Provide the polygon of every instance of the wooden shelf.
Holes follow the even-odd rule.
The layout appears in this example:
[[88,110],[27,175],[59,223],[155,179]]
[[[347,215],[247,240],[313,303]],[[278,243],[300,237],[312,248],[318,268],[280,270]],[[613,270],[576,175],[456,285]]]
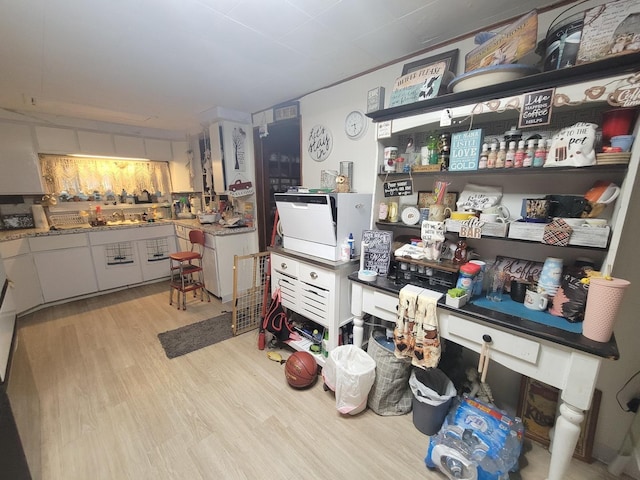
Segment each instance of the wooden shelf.
[[575,66],[568,68],[539,73],[504,83],[499,83],[463,92],[445,94],[431,99],[398,106],[372,112],[366,115],[375,122],[380,122],[420,114],[445,108],[449,108],[522,94],[529,91],[555,87],[628,73],[635,73],[640,63],[640,53],[633,53],[622,56],[607,58],[599,61]]

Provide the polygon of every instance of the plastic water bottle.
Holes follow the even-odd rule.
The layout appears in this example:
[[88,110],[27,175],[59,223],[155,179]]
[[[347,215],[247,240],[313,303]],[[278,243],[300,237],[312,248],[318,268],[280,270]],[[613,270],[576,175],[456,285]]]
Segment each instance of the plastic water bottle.
[[355,258],[355,243],[354,238],[352,233],[350,233],[347,241],[349,246],[350,252],[350,257],[351,259]]
[[329,353],[328,349],[329,333],[327,328],[324,329],[323,337],[321,345],[321,352],[323,357],[326,358],[328,357],[328,353]]

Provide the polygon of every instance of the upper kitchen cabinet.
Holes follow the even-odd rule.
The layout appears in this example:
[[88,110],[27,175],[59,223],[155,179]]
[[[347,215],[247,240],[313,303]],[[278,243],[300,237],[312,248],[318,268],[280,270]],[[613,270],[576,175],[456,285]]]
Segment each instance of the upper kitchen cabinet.
[[31,127],[23,125],[8,123],[0,123],[0,172],[0,192],[5,195],[18,194],[43,194],[43,188],[40,178],[40,172],[38,164],[38,157],[33,148],[33,141]]
[[140,137],[114,135],[114,139],[116,155],[121,157],[142,158],[148,158],[146,152],[144,139]]
[[52,127],[36,126],[35,128],[37,143],[39,153],[49,153],[66,154],[78,152],[80,148],[77,135],[75,129],[56,128]]
[[83,131],[78,131],[77,133],[81,153],[92,155],[97,155],[108,156],[115,155],[115,147],[112,135],[104,133]]
[[172,153],[172,158],[169,164],[170,168],[172,187],[172,192],[179,192],[202,191],[202,179],[201,168],[199,160],[199,154],[194,152],[187,141],[171,141]]
[[172,150],[171,141],[167,140],[157,139],[148,139],[144,139],[146,153],[146,157],[152,160],[161,161],[172,161]]

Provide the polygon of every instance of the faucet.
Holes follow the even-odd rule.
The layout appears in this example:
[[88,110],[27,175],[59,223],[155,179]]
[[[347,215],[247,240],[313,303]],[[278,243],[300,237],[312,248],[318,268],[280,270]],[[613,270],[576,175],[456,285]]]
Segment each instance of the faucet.
[[124,221],[125,219],[124,211],[122,209],[119,213],[118,211],[112,213],[111,217],[112,217],[114,221]]

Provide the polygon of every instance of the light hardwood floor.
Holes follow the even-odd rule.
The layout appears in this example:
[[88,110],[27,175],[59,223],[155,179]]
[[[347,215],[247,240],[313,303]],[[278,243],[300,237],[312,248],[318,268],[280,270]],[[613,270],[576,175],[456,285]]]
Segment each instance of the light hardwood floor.
[[[257,349],[257,332],[251,332],[172,360],[166,358],[156,334],[217,315],[232,306],[215,300],[208,304],[191,300],[185,312],[168,305],[168,286],[163,282],[43,309],[19,319],[18,346],[14,356],[8,392],[33,476],[35,480],[292,479],[441,479],[445,476],[425,468],[424,461],[428,439],[413,426],[411,414],[397,417],[381,417],[368,410],[357,416],[342,416],[336,411],[333,393],[323,391],[321,380],[308,390],[294,390],[286,384],[282,365],[267,359],[265,352]],[[525,453],[521,479],[544,479],[550,455],[536,444]],[[574,459],[569,480],[610,479],[603,464],[588,465]]]

